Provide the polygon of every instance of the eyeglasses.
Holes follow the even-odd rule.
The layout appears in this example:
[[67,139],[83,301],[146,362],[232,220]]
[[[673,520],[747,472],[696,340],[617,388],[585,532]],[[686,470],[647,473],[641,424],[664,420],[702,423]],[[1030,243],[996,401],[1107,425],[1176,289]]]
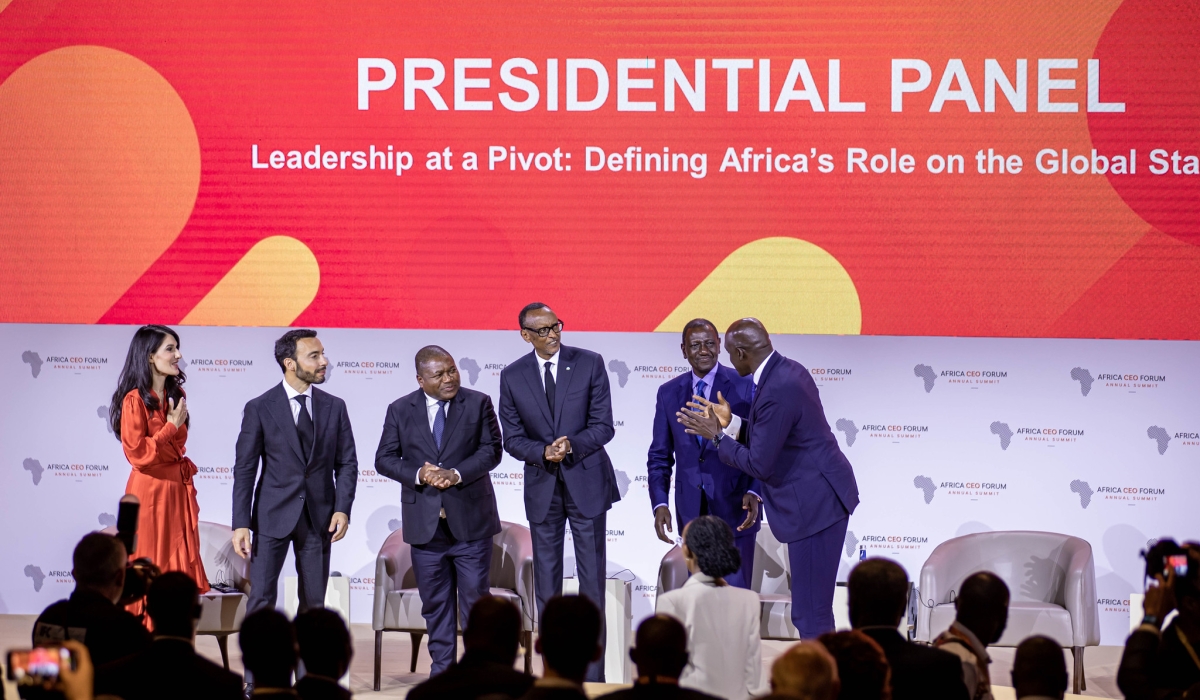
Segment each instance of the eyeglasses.
[[543,338],[547,337],[552,332],[559,334],[562,332],[564,325],[561,320],[552,325],[536,329],[525,327],[522,329]]

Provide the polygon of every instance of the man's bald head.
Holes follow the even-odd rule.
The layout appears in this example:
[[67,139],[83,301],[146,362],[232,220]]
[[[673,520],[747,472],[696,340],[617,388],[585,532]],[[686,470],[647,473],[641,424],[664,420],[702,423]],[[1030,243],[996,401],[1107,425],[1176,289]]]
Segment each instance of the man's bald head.
[[762,322],[755,318],[743,318],[730,325],[725,336],[725,347],[730,356],[731,363],[741,376],[752,374],[758,367],[773,351],[770,336]]

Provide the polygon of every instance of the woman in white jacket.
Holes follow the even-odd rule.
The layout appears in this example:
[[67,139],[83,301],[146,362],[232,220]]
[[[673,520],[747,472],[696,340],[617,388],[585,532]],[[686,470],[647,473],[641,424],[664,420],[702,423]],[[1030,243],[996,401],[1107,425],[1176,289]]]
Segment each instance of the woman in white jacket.
[[732,529],[722,520],[713,516],[701,516],[684,527],[682,551],[691,576],[681,588],[657,595],[656,612],[673,616],[683,623],[688,633],[690,662],[680,679],[680,685],[729,700],[744,700],[763,691],[761,679],[760,600],[755,592],[727,585],[723,577],[738,571],[741,563],[739,550],[735,547]]

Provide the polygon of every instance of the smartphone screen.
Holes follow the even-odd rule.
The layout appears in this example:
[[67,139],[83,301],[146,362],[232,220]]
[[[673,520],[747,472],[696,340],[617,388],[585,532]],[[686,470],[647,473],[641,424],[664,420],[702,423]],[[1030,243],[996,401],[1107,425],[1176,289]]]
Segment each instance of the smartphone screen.
[[1188,572],[1188,558],[1186,554],[1177,554],[1167,556],[1167,569],[1174,569],[1177,577],[1185,577]]
[[71,662],[71,655],[68,649],[60,647],[36,647],[28,650],[13,650],[8,652],[8,678],[20,685],[40,685],[47,682],[56,683],[62,667]]

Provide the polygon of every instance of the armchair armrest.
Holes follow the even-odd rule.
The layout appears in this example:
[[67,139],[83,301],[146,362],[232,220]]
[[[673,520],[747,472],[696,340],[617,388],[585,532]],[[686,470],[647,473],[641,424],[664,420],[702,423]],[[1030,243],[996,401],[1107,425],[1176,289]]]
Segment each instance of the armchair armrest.
[[1064,590],[1065,606],[1071,617],[1072,622],[1073,646],[1099,645],[1100,641],[1099,622],[1096,603],[1097,599],[1093,553],[1089,542],[1077,538],[1072,538],[1067,542],[1072,551],[1066,569],[1066,580]]
[[396,530],[386,539],[377,557],[376,564],[374,605],[373,614],[373,629],[382,630],[384,626],[386,604],[388,593],[401,589],[404,576],[411,568],[411,548],[403,539],[402,530]]

